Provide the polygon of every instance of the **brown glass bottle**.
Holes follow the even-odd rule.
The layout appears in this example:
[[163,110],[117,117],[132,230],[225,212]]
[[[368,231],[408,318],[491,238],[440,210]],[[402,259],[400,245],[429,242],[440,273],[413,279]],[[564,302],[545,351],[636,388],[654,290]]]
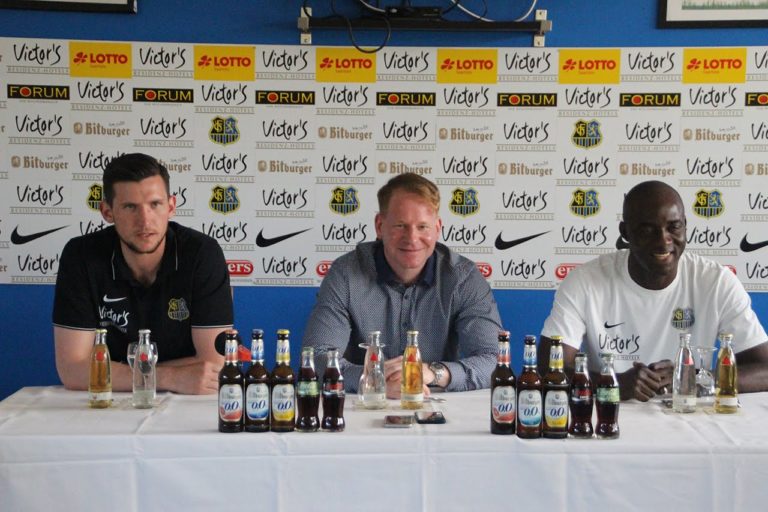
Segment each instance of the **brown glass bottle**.
[[517,422],[516,426],[517,436],[521,438],[537,438],[541,436],[542,420],[542,382],[537,369],[536,337],[531,335],[526,335],[524,341],[523,370],[517,381]]
[[567,438],[569,409],[568,401],[569,387],[569,381],[563,369],[563,352],[561,336],[552,336],[551,341],[548,373],[543,378],[543,400],[544,406],[543,411],[542,436],[546,438]]
[[231,329],[226,333],[225,352],[225,363],[219,373],[219,396],[218,400],[219,418],[218,426],[220,432],[230,433],[243,431],[243,415],[244,395],[243,391],[244,379],[238,365],[238,355],[237,330]]
[[289,338],[290,332],[286,329],[279,329],[277,333],[276,363],[271,376],[271,431],[276,432],[290,432],[295,430],[295,378],[293,370],[290,365],[290,345]]
[[264,365],[264,356],[263,333],[262,329],[253,329],[251,345],[251,365],[245,377],[246,411],[244,429],[249,432],[264,432],[269,431],[270,412],[269,401],[270,394],[269,389],[269,373]]
[[495,434],[508,435],[515,433],[516,419],[516,379],[510,364],[510,347],[508,331],[500,331],[498,337],[498,350],[497,365],[491,376],[491,412],[490,416],[491,428],[491,433]]
[[570,424],[568,433],[571,437],[580,438],[591,438],[593,434],[593,430],[592,417],[594,400],[592,386],[588,370],[587,357],[586,353],[578,352],[575,357],[575,371],[571,382],[569,399],[570,413]]
[[296,393],[297,397],[297,415],[296,430],[304,432],[314,432],[318,430],[320,425],[320,421],[318,415],[320,397],[318,379],[314,365],[314,349],[311,347],[303,347],[301,356],[302,358],[299,373]]

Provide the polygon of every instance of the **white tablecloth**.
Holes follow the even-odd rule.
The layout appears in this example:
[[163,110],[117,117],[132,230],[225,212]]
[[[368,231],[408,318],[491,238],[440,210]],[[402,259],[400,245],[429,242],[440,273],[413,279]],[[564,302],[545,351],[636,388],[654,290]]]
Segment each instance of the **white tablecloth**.
[[408,430],[382,428],[383,411],[354,410],[350,396],[345,413],[347,428],[343,433],[218,433],[216,397],[159,394],[160,405],[152,410],[132,410],[128,394],[115,394],[115,406],[106,410],[88,409],[86,394],[56,387],[24,388],[0,403],[0,510],[109,510],[114,511],[217,510],[340,510],[433,511],[512,510],[533,506],[536,510],[619,511],[650,508],[655,511],[764,510],[768,475],[768,393],[742,395],[743,408],[733,416],[698,413],[684,415],[667,412],[657,403],[621,403],[620,415],[621,438],[617,440],[522,440],[514,436],[498,436],[489,434],[489,390],[444,395],[448,402],[433,406],[446,414],[446,425],[416,425]]

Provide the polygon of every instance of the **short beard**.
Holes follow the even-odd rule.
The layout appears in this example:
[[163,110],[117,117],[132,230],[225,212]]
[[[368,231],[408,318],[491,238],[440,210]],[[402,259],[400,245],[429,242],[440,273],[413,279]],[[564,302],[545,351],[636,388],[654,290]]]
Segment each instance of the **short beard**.
[[142,250],[132,243],[120,237],[120,239],[124,247],[125,247],[135,254],[152,254],[157,251],[160,246],[165,240],[166,236],[164,235],[158,242],[154,247],[148,250]]

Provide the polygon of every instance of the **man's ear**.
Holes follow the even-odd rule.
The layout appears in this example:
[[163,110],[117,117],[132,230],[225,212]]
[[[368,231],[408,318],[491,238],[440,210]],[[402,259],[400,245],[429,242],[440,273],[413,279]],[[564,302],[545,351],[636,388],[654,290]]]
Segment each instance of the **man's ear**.
[[108,205],[106,201],[102,200],[100,204],[100,212],[104,220],[112,225],[114,223],[114,219],[110,205]]
[[626,226],[624,221],[619,222],[619,231],[621,236],[624,240],[628,241],[628,239],[626,231]]

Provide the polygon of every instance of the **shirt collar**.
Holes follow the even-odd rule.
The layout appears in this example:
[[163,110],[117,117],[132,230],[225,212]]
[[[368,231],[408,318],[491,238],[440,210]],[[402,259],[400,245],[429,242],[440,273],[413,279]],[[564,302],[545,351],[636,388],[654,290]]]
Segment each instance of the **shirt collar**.
[[[387,261],[384,252],[383,244],[381,240],[377,240],[374,245],[374,259],[377,276],[377,280],[390,283],[400,283],[399,279]],[[436,251],[433,252],[428,259],[416,283],[423,284],[427,286],[432,286],[435,280],[436,266]]]
[[[173,222],[169,222],[166,234],[164,253],[158,275],[163,275],[178,270],[178,244],[173,225]],[[111,258],[111,264],[113,280],[120,280],[133,281],[133,275],[125,260],[121,249],[120,240],[115,229],[115,241]]]

